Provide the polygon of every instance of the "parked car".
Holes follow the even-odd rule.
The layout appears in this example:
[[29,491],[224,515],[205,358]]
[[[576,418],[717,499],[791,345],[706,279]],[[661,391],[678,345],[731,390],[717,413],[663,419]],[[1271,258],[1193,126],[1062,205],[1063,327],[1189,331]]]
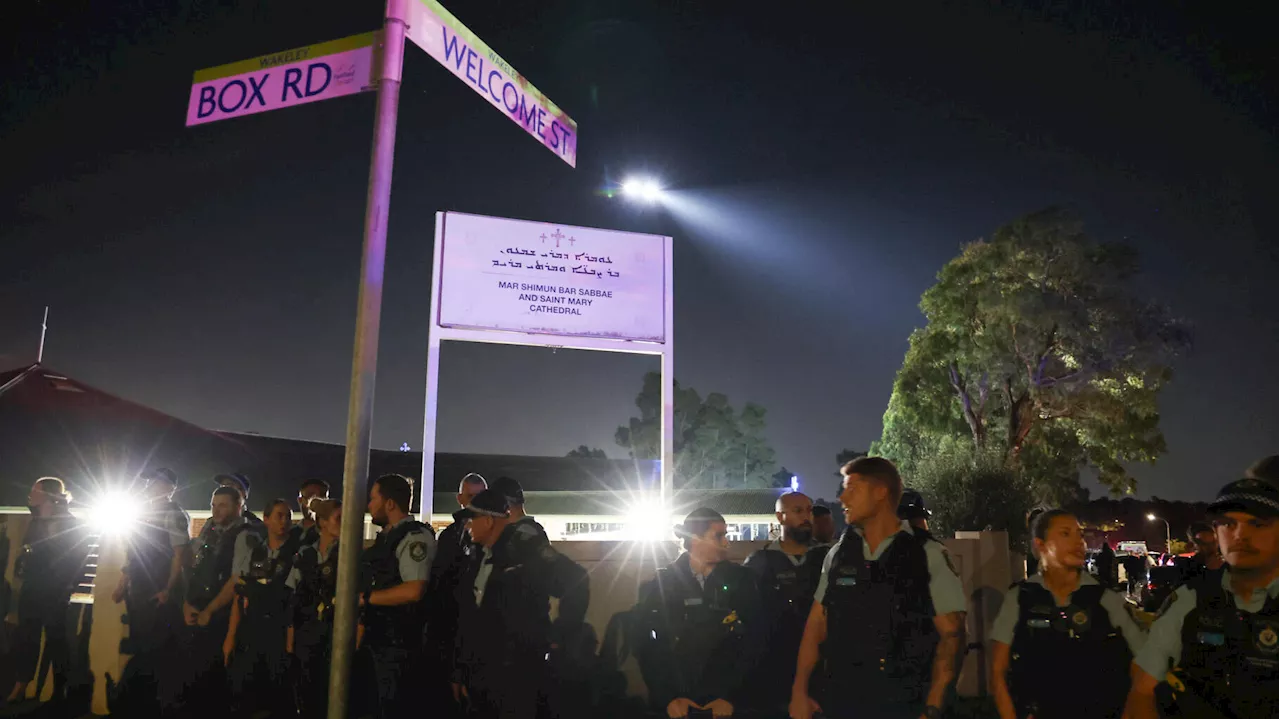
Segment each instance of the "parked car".
[[1181,568],[1173,566],[1159,566],[1150,568],[1145,593],[1142,600],[1142,607],[1145,611],[1154,612],[1158,610],[1167,598],[1183,582],[1183,573]]

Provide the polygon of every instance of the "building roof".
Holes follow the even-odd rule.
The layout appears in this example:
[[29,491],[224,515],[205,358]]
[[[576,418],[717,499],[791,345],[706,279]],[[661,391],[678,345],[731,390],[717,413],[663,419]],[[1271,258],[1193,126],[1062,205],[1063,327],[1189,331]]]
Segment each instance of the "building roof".
[[[215,474],[245,472],[252,481],[249,508],[257,511],[273,498],[293,499],[303,480],[320,479],[330,483],[331,493],[340,497],[345,448],[337,444],[205,429],[159,411],[106,393],[39,364],[0,372],[0,506],[23,506],[33,480],[43,476],[60,476],[79,500],[88,501],[107,487],[126,486],[142,472],[159,467],[172,468],[181,483],[175,498],[186,509],[207,509]],[[615,515],[627,512],[628,506],[659,487],[659,463],[651,460],[619,460],[529,456],[437,453],[433,482],[435,513],[449,513],[457,508],[454,496],[462,476],[475,471],[491,481],[503,475],[517,479],[526,490],[527,510],[534,515]],[[690,490],[677,493],[672,509],[679,515],[696,506],[708,506],[726,515],[771,514],[779,490]],[[418,480],[421,474],[422,453],[372,449],[368,475],[398,473]]]
[[[525,493],[525,511],[532,515],[583,516],[625,516],[632,513],[639,503],[652,504],[652,500],[643,493],[629,491],[529,491]],[[680,517],[698,507],[708,507],[724,515],[774,515],[776,499],[785,489],[734,489],[730,490],[681,490],[676,492],[671,503],[673,516]],[[434,514],[451,513],[459,508],[454,493],[437,492],[434,496]]]
[[127,484],[145,469],[165,466],[174,470],[181,483],[177,497],[184,506],[207,507],[209,484],[192,479],[231,471],[250,460],[247,449],[230,438],[97,389],[42,365],[36,364],[0,373],[0,505],[23,506],[33,480],[43,476],[59,476],[67,482],[74,496],[84,500],[109,485]]

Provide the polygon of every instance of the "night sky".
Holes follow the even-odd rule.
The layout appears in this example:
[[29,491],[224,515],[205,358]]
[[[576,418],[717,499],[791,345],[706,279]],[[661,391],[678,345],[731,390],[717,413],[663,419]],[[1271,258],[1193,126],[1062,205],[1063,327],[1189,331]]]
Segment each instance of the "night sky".
[[[1135,289],[1161,299],[1196,326],[1196,346],[1161,399],[1169,455],[1138,472],[1141,495],[1203,499],[1259,456],[1277,451],[1276,10],[1274,3],[858,3],[781,13],[782,4],[701,2],[528,2],[482,0],[446,3],[457,16],[579,123],[579,167],[570,169],[413,45],[407,50],[390,227],[374,446],[420,445],[434,212],[444,209],[674,235],[676,372],[682,384],[764,404],[779,460],[829,496],[836,452],[873,442],[911,329],[924,323],[916,302],[958,248],[1019,215],[1055,203],[1077,209],[1097,239],[1126,240],[1140,249],[1147,272]],[[53,307],[45,364],[91,384],[211,428],[338,442],[343,438],[374,100],[367,94],[185,129],[186,102],[193,70],[378,28],[379,2],[81,2],[9,2],[0,13],[0,250],[0,370],[33,360],[43,306]],[[657,368],[656,358],[484,345],[445,346],[441,379],[439,451],[559,455],[582,443],[622,458],[612,433],[630,417],[643,372]],[[676,190],[677,207],[640,209],[601,195],[609,183],[643,170]]]

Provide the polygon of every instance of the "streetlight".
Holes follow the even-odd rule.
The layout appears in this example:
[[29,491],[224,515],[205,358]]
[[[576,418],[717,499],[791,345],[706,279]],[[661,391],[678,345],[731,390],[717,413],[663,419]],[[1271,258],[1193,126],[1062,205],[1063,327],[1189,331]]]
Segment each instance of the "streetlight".
[[634,200],[648,204],[655,204],[663,198],[663,187],[656,180],[649,178],[628,178],[621,183],[620,187],[622,194]]
[[1158,517],[1152,513],[1148,513],[1146,517],[1148,521],[1160,521],[1164,523],[1166,527],[1166,541],[1165,552],[1168,553],[1171,551],[1171,533],[1170,526],[1167,520]]

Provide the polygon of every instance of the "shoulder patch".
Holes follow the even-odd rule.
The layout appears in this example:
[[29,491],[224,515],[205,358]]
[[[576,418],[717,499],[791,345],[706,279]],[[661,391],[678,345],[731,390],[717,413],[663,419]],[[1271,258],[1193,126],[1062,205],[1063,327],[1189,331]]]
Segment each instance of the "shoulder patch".
[[410,558],[416,562],[420,562],[426,560],[428,552],[426,543],[422,541],[416,541],[411,543],[408,550]]
[[959,579],[960,574],[952,559],[948,550],[942,545],[940,550],[948,568]]

